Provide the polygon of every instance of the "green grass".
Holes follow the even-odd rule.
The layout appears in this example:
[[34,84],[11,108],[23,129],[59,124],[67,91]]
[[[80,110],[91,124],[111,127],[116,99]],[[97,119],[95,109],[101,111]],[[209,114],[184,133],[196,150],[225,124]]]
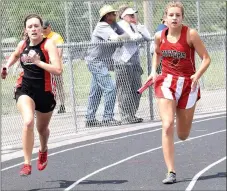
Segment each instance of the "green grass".
[[[214,52],[211,52],[210,55],[211,59],[211,63],[209,67],[202,78],[201,79],[204,85],[205,89],[214,89],[225,88],[226,86],[226,63],[224,63],[225,57],[225,55],[223,51],[218,51]],[[196,63],[200,64],[201,62],[197,57],[196,61],[197,61]]]

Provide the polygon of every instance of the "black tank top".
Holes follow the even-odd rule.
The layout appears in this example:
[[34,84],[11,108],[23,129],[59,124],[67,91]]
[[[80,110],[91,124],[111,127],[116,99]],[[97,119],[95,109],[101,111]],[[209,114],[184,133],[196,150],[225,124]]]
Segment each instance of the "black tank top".
[[29,46],[30,42],[29,40],[26,40],[23,45],[21,54],[20,55],[20,62],[22,67],[24,71],[24,73],[22,77],[23,78],[22,83],[23,84],[31,84],[33,88],[43,89],[45,91],[52,91],[52,86],[51,74],[43,69],[39,67],[35,64],[31,63],[31,62],[28,57],[29,52],[32,50],[36,52],[40,57],[40,60],[48,64],[49,64],[49,57],[47,51],[45,51],[44,46],[47,39],[45,37],[40,43],[34,46]]

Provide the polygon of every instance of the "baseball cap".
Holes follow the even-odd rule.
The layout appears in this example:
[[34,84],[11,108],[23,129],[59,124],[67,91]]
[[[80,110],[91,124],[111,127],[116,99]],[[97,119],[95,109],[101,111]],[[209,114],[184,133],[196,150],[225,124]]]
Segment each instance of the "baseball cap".
[[134,8],[128,8],[122,13],[121,18],[122,18],[127,15],[131,15],[136,13],[139,11],[132,9]]
[[50,22],[48,20],[44,20],[46,21],[43,21],[43,28],[46,29],[49,25],[50,27]]
[[116,10],[110,5],[104,5],[99,11],[99,16],[100,14],[99,21],[107,14],[113,12],[117,12],[117,10]]

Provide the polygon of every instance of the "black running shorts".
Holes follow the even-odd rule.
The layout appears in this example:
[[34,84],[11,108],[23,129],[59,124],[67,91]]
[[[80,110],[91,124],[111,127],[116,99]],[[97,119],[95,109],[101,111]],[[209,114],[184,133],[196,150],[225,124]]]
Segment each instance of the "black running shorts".
[[31,88],[31,89],[26,87],[22,85],[22,87],[17,88],[15,92],[15,98],[17,102],[19,98],[22,95],[26,95],[30,97],[35,103],[35,110],[36,110],[43,113],[47,113],[53,111],[56,105],[56,102],[53,93],[52,93],[49,91],[46,92],[39,89],[37,89]]

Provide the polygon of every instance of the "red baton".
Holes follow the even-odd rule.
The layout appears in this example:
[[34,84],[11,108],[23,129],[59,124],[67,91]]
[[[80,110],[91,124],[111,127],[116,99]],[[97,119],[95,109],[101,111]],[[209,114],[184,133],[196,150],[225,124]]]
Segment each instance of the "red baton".
[[153,85],[153,80],[150,80],[146,83],[139,89],[137,91],[138,94],[142,94],[149,86]]

